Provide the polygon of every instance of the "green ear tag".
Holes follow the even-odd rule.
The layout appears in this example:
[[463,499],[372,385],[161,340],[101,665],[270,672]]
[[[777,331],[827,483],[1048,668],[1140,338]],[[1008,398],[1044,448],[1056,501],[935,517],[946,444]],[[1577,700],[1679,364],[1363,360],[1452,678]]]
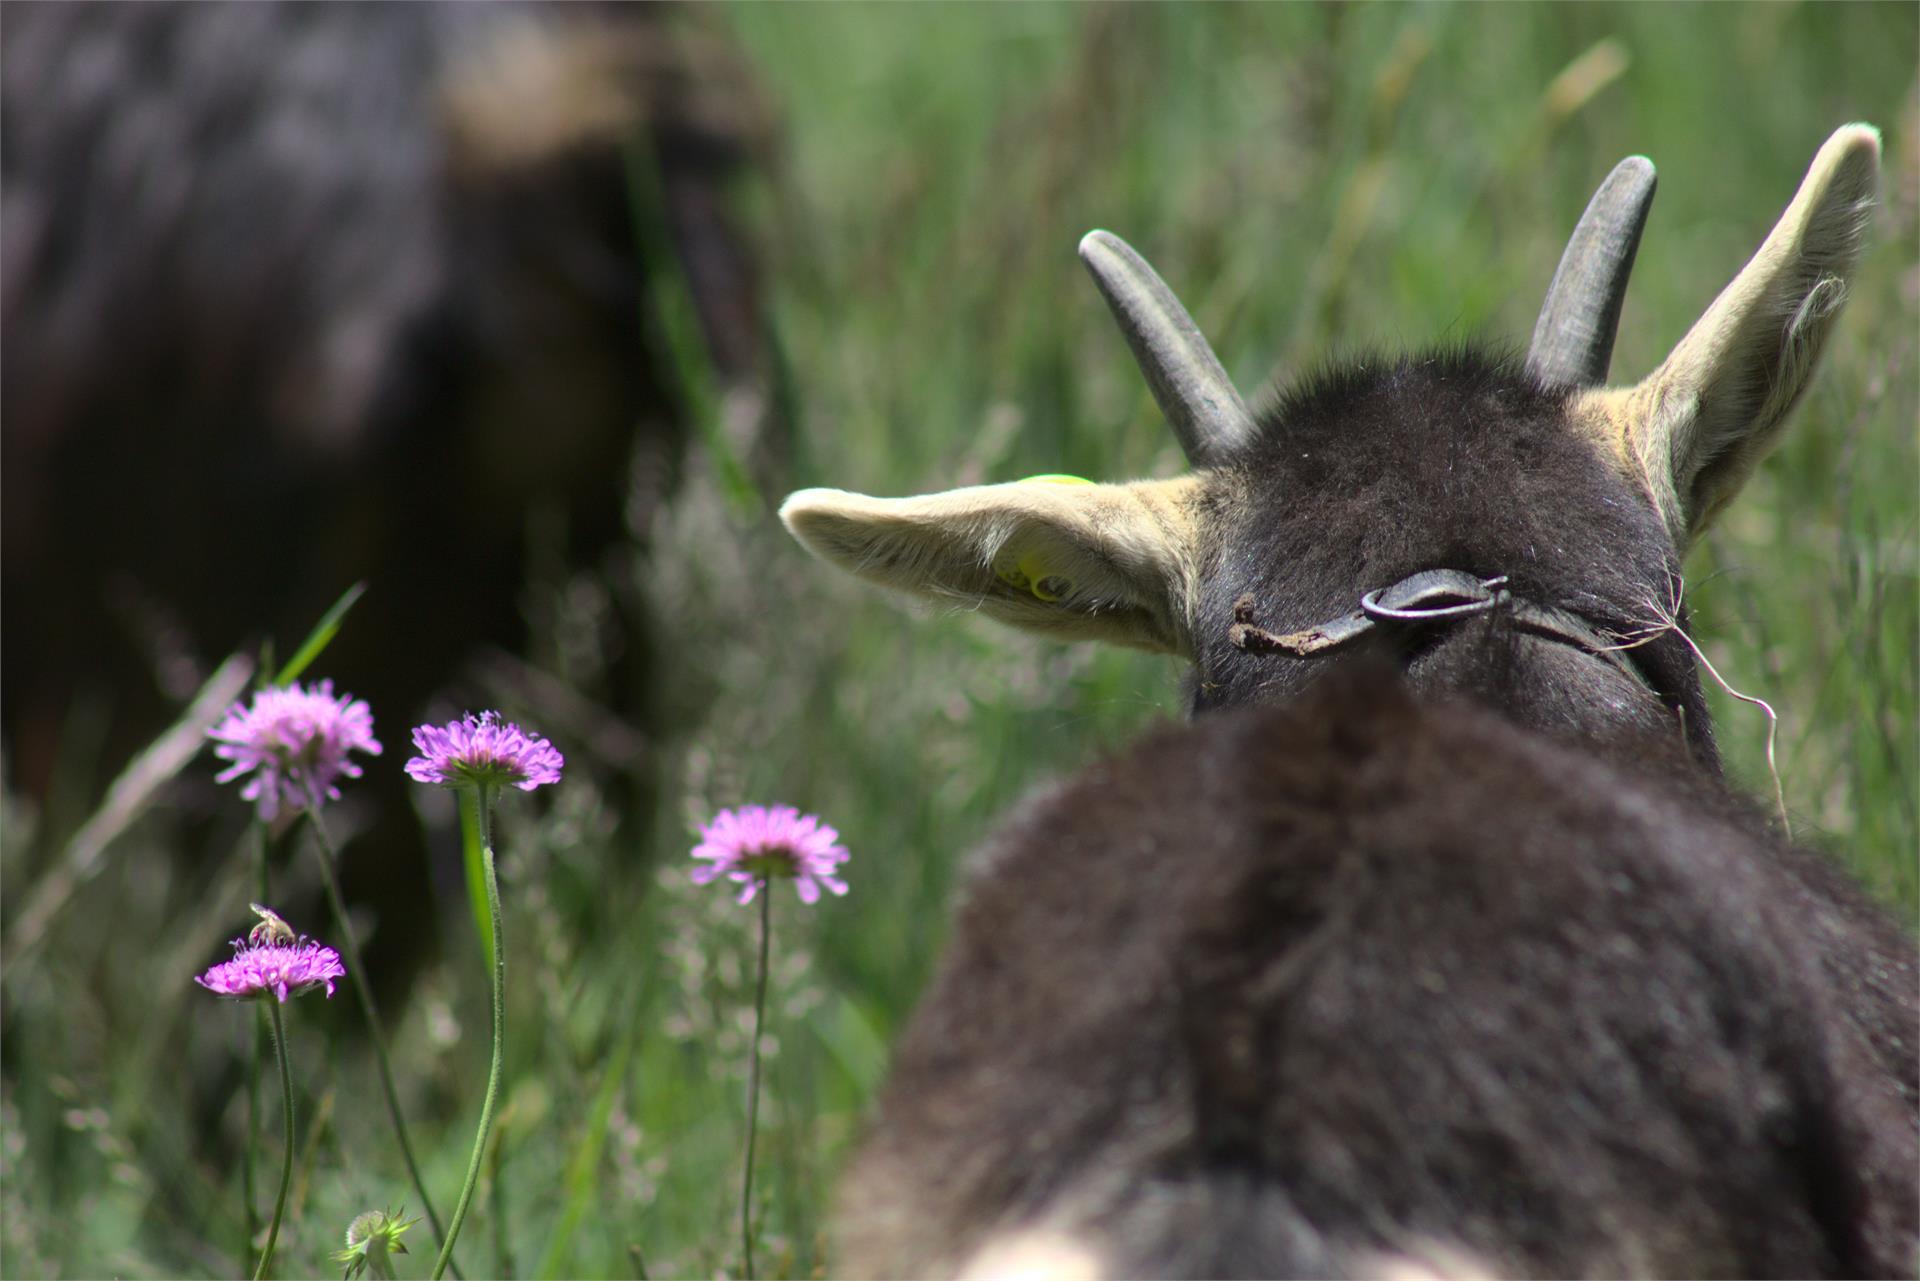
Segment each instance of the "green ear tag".
[[1022,483],[1029,482],[1046,482],[1050,483],[1090,485],[1095,482],[1073,475],[1058,473],[1048,473],[1035,475],[1024,478]]

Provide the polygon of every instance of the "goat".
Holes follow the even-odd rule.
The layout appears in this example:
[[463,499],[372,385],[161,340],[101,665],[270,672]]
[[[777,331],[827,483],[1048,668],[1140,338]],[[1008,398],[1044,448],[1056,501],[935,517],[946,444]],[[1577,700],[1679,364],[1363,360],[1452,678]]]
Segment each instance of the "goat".
[[1343,362],[1250,412],[1171,291],[1122,240],[1094,231],[1080,248],[1194,469],[1180,478],[1109,486],[1047,477],[902,500],[806,489],[781,512],[794,536],[825,561],[883,587],[970,606],[1032,632],[1145,647],[1192,661],[1196,718],[1032,796],[970,863],[948,950],[895,1055],[891,1078],[839,1198],[844,1268],[868,1275],[1911,1275],[1920,1223],[1913,941],[1822,856],[1792,846],[1722,782],[1679,594],[1681,558],[1779,435],[1842,305],[1878,180],[1879,133],[1854,124],[1834,133],[1764,245],[1654,373],[1633,387],[1603,388],[1622,294],[1654,187],[1648,161],[1623,161],[1589,206],[1557,273],[1525,364],[1465,348]]

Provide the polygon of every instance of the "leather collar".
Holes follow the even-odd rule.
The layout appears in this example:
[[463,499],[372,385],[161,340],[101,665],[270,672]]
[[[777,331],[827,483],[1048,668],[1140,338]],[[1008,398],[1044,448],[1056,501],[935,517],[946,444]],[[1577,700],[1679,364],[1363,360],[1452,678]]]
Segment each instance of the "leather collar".
[[1513,597],[1504,575],[1484,579],[1464,571],[1443,568],[1422,571],[1363,595],[1356,610],[1299,631],[1276,635],[1253,624],[1254,597],[1249,593],[1236,600],[1228,641],[1245,652],[1279,652],[1302,658],[1320,656],[1379,629],[1429,627],[1496,610],[1504,611],[1515,628],[1569,645],[1607,661],[1657,697],[1658,693],[1637,666],[1626,658],[1621,648],[1573,612]]

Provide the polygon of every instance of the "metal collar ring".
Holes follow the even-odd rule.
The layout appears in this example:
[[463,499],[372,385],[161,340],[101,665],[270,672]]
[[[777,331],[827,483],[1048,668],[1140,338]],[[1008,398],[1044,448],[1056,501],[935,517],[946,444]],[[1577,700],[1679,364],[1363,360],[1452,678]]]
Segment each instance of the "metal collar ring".
[[1506,603],[1511,596],[1503,589],[1509,578],[1504,575],[1484,579],[1456,570],[1441,569],[1420,572],[1389,586],[1366,593],[1360,600],[1361,611],[1371,619],[1424,623],[1464,617],[1494,609]]

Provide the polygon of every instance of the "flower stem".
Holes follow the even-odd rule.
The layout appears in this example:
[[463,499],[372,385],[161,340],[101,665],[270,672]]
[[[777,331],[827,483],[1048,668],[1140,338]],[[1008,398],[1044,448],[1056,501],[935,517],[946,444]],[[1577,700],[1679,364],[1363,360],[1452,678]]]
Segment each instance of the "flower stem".
[[761,1038],[768,974],[771,890],[767,877],[760,879],[760,929],[754,1018],[750,1057],[750,1079],[748,1097],[747,1141],[741,1199],[741,1221],[744,1275],[747,1281],[753,1281],[754,1274],[752,1253],[751,1200],[759,1092]]
[[[346,961],[347,973],[369,1028],[388,1113],[416,1194],[437,1238],[445,1241],[445,1232],[426,1189],[408,1135],[397,1094],[381,1024],[341,894],[334,865],[337,854],[321,819],[318,798],[313,796],[307,809],[327,894]],[[457,1266],[453,1276],[461,1278]]]
[[[241,1254],[242,1260],[251,1254],[259,1231],[256,1188],[259,1147],[259,1093],[261,1070],[269,1037],[267,1016],[264,1011],[256,1010],[254,1014],[246,1087],[247,1108],[246,1141],[242,1170],[245,1240]],[[256,888],[257,902],[271,904],[269,857],[270,832],[267,824],[255,818]]]
[[502,910],[491,838],[491,788],[463,789],[462,803],[474,805],[482,843],[485,890],[491,918],[491,950],[493,962],[491,976],[492,1042],[489,1078],[481,1116],[466,1179],[431,1277],[437,1281],[446,1269],[477,1184],[500,1091],[503,1063],[504,988],[505,968]]
[[503,1178],[505,1158],[503,1136],[496,1136],[490,1146],[488,1180],[491,1201],[490,1210],[493,1219],[494,1247],[498,1276],[505,1281],[510,1281],[516,1271],[508,1237],[508,1216]]
[[280,1186],[262,1254],[254,1275],[254,1281],[260,1281],[265,1277],[275,1249],[290,1182],[295,1139],[292,1084],[280,1004],[270,994],[261,998],[267,1006],[271,1021],[277,1061],[280,1069],[283,1096],[284,1146]]
[[253,1015],[251,1030],[249,1064],[246,1085],[246,1141],[242,1170],[245,1240],[241,1253],[242,1260],[252,1254],[260,1229],[257,1207],[257,1173],[259,1138],[259,1118],[260,1072],[269,1036],[267,1016],[264,1011],[256,1010]]

